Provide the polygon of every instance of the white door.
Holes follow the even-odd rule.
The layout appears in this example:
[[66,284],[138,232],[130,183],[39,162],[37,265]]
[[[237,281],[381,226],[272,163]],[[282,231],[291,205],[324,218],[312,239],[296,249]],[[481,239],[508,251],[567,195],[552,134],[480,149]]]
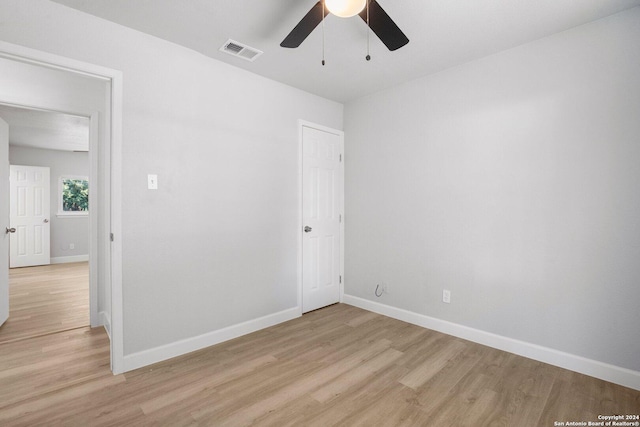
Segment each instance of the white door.
[[49,167],[10,165],[10,219],[11,227],[17,230],[11,234],[10,243],[10,268],[50,264],[50,196]]
[[321,130],[306,126],[302,127],[302,185],[303,189],[302,200],[303,239],[302,252],[302,311],[306,312],[339,302],[341,281],[341,238],[342,202],[343,198],[342,135]]
[[2,236],[0,244],[0,326],[6,321],[9,315],[9,243],[10,237],[9,229],[10,227],[8,202],[9,198],[9,171],[8,148],[8,125],[4,120],[0,119],[0,235]]

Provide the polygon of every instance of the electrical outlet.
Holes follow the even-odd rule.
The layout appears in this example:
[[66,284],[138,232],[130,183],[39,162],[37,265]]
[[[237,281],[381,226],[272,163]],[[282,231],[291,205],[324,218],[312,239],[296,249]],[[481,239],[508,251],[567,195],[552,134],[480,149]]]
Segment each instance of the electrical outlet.
[[442,297],[442,301],[445,303],[450,303],[451,301],[451,294],[450,290],[443,289]]
[[70,243],[69,245],[69,249],[73,250],[74,248],[75,250],[75,245],[74,243]]

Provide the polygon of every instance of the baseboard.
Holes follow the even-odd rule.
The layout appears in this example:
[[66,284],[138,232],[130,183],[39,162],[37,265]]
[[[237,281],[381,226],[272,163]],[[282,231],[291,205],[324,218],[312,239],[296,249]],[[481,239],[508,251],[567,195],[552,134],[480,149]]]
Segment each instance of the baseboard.
[[165,345],[124,356],[124,372],[130,371],[162,361],[198,350],[260,330],[301,316],[299,306],[276,313],[211,332]]
[[102,311],[99,314],[100,326],[101,324],[104,328],[110,340],[111,338],[111,319],[109,313]]
[[89,261],[89,256],[88,254],[86,255],[67,256],[61,257],[54,257],[50,258],[50,264],[58,264],[67,263],[82,262]]
[[498,349],[580,373],[631,388],[640,391],[640,372],[593,360],[530,343],[513,339],[424,315],[346,294],[342,297],[344,303],[399,320]]

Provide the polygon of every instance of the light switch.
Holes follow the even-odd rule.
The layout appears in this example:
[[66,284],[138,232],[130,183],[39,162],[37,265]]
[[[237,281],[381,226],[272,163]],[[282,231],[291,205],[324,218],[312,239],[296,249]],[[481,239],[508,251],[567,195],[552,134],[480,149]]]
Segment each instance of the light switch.
[[157,174],[148,174],[148,189],[153,190],[159,189],[158,188]]

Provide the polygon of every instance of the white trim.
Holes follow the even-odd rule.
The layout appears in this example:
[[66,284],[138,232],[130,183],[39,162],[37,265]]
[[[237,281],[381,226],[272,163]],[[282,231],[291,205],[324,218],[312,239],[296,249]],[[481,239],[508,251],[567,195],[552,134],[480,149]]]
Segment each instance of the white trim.
[[124,372],[124,333],[122,273],[122,141],[123,91],[123,76],[121,72],[115,70],[111,80],[111,107],[110,114],[111,134],[110,157],[107,150],[105,157],[105,169],[111,178],[105,181],[106,189],[111,195],[110,206],[105,206],[105,216],[109,214],[111,229],[106,231],[114,234],[115,240],[106,239],[105,244],[110,247],[110,267],[106,274],[110,277],[111,289],[111,364],[112,372],[116,374]]
[[[60,109],[54,109],[46,107],[42,107],[11,102],[0,100],[0,105],[9,107],[18,108],[50,113],[50,112],[59,113],[67,115],[79,117],[80,118],[91,119],[91,115],[77,111],[72,110]],[[7,57],[0,51],[0,58]],[[0,48],[1,50],[2,42],[0,42]]]
[[298,194],[298,227],[299,233],[297,241],[297,304],[299,316],[303,314],[302,298],[303,278],[303,250],[303,235],[301,230],[303,229],[303,152],[302,148],[303,140],[303,126],[305,122],[298,120]]
[[104,311],[99,312],[100,321],[100,325],[102,325],[110,339],[111,339],[111,321],[110,317],[108,313]]
[[286,310],[255,319],[190,338],[124,356],[124,372],[136,369],[211,346],[226,341],[284,322],[294,319],[300,316],[298,307]]
[[344,291],[345,287],[344,268],[344,257],[345,253],[344,242],[344,226],[345,222],[344,205],[344,197],[345,193],[344,188],[344,132],[339,130],[316,124],[299,118],[298,123],[298,227],[299,233],[297,247],[297,290],[298,288],[297,302],[300,316],[303,314],[302,296],[303,286],[303,218],[303,128],[306,127],[330,133],[339,136],[340,140],[340,153],[342,156],[342,160],[340,164],[340,173],[342,188],[342,196],[340,200],[340,210],[342,214],[342,220],[340,227],[340,274],[342,281],[340,285],[340,291],[339,302],[343,302]]
[[640,372],[624,368],[522,341],[446,321],[350,295],[344,295],[344,303],[399,320],[501,350],[566,369],[638,390],[640,390]]
[[65,218],[63,219],[72,218],[78,218],[89,217],[89,211],[75,211],[73,212],[69,212],[59,213],[61,212],[56,213],[56,217],[59,218]]
[[4,41],[0,41],[0,57],[12,60],[64,71],[70,72],[105,81],[111,80],[113,76],[112,74],[115,70],[61,56],[15,44],[9,43]]
[[[89,241],[89,254],[90,322],[90,327],[96,327],[104,324],[98,312],[99,308],[99,288],[98,284],[99,280],[98,274],[99,268],[99,252],[98,248],[99,236],[98,221],[99,209],[94,209],[94,212],[88,211],[90,232]],[[99,182],[99,175],[98,160],[100,157],[98,150],[100,149],[99,139],[100,141],[99,122],[100,118],[98,112],[93,112],[90,117],[89,128],[88,154],[89,160],[89,175],[88,179],[90,184]],[[92,194],[100,194],[100,191],[93,190],[89,186],[89,195],[93,204],[98,208],[102,201],[100,197],[92,197]],[[104,282],[106,287],[108,282]]]
[[[85,255],[68,256],[58,257],[54,257],[50,258],[50,264],[62,264],[67,263],[84,262],[89,261],[89,255],[87,254]],[[98,326],[92,324],[91,326],[93,327]],[[97,306],[96,308],[96,314],[97,312]]]
[[[106,230],[107,235],[102,237],[108,238],[108,233],[115,233],[117,237],[115,241],[105,245],[97,256],[103,259],[107,270],[105,277],[110,279],[111,291],[111,368],[115,374],[122,372],[124,355],[123,348],[122,254],[121,233],[121,188],[122,176],[121,155],[122,149],[123,75],[120,71],[9,43],[0,40],[0,57],[82,75],[110,82],[110,114],[106,121],[108,125],[102,131],[104,136],[100,150],[105,168],[105,192],[103,210],[106,223],[111,225],[111,230]],[[105,282],[105,286],[109,286],[109,282]]]

